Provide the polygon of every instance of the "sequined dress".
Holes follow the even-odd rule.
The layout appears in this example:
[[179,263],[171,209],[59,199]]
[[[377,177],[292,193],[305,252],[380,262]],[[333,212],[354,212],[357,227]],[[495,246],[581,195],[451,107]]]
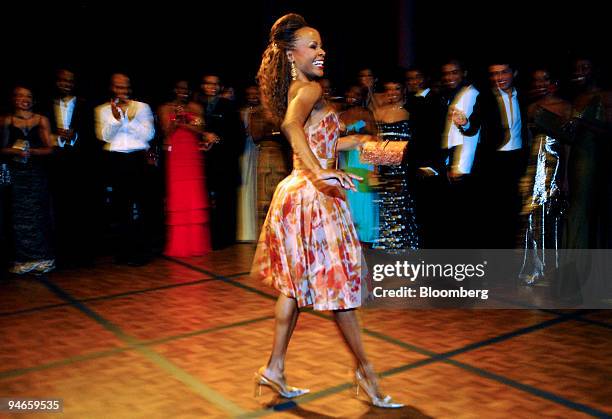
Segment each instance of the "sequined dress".
[[[333,310],[354,308],[361,305],[361,247],[353,224],[344,192],[337,182],[313,183],[310,174],[294,155],[294,171],[280,183],[275,192],[261,233],[252,268],[252,276],[275,288],[283,294],[296,300],[299,307],[313,304],[314,310]],[[339,122],[335,113],[329,111],[318,125],[310,127],[306,134],[310,148],[323,167],[331,167],[336,156],[336,145],[339,135]]]
[[[408,168],[406,164],[394,166],[379,166],[379,197],[378,201],[380,210],[379,217],[379,229],[378,238],[373,247],[377,249],[396,250],[419,249],[419,237],[417,221],[415,215],[415,204],[409,190],[408,177]],[[411,139],[410,123],[407,119],[391,123],[378,123],[379,135],[383,140],[398,141],[405,141]]]
[[544,133],[535,133],[533,140],[527,171],[521,182],[520,187],[523,198],[523,206],[522,211],[525,226],[523,236],[524,258],[519,277],[529,284],[533,283],[544,276],[547,265],[558,267],[558,251],[561,237],[560,233],[562,212],[564,208],[563,202],[560,198],[560,154],[561,146],[560,141]]

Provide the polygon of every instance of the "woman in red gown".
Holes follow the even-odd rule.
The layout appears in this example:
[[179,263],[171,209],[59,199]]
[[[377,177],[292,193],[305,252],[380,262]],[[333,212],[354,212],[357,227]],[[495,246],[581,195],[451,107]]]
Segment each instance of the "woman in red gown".
[[209,205],[206,191],[202,147],[206,150],[208,142],[202,140],[208,135],[204,131],[202,107],[189,99],[190,93],[187,81],[181,80],[176,83],[174,91],[175,99],[171,102],[162,105],[159,111],[160,121],[164,134],[164,148],[166,152],[166,178],[167,190],[166,207],[167,239],[164,254],[168,256],[181,257],[188,257],[202,255],[211,251],[209,220]]

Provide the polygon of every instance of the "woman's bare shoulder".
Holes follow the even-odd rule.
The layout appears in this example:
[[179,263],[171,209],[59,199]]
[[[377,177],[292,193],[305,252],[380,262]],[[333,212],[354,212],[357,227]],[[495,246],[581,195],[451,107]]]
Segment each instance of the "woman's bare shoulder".
[[308,98],[315,98],[317,100],[321,97],[323,92],[322,88],[318,82],[312,81],[293,81],[289,89],[289,101],[299,95]]

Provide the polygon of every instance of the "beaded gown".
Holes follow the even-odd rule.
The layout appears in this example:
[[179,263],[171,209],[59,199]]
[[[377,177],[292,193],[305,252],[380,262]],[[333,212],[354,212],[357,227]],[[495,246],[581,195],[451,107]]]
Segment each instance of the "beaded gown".
[[[379,221],[379,231],[378,238],[373,247],[377,249],[396,250],[418,249],[420,244],[418,228],[415,212],[415,204],[409,190],[408,177],[408,168],[406,164],[392,166],[379,166],[379,206],[380,210]],[[389,123],[378,123],[379,135],[383,141],[406,141],[411,139],[410,121],[406,120]]]
[[[520,184],[520,191],[523,197],[523,207],[522,212],[525,225],[523,234],[524,258],[519,277],[529,284],[544,276],[547,265],[558,267],[558,250],[560,246],[562,217],[564,207],[563,202],[560,198],[561,166],[560,154],[562,145],[558,139],[535,127],[532,131],[534,135],[527,170]],[[548,261],[547,256],[555,259]]]
[[[264,223],[253,263],[252,276],[275,288],[283,294],[296,300],[299,307],[310,305],[316,310],[333,310],[354,308],[361,305],[361,247],[351,217],[344,191],[336,181],[322,182],[313,182],[309,172],[294,154],[294,170],[277,187]],[[323,167],[330,168],[335,164],[337,142],[339,135],[339,122],[335,113],[331,111],[326,114],[318,125],[310,127],[306,134],[309,146]]]

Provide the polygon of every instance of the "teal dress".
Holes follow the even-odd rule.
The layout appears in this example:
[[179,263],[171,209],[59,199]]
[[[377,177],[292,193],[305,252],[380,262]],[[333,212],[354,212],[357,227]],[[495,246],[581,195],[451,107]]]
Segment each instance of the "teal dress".
[[[363,178],[362,182],[356,182],[357,191],[347,191],[347,196],[350,210],[357,232],[360,241],[366,243],[373,243],[377,240],[377,236],[379,221],[379,210],[376,202],[377,198],[377,193],[371,190],[368,183],[368,177],[374,170],[374,166],[367,164],[361,162],[359,150],[340,151],[338,160],[339,168],[347,172],[355,174]],[[367,123],[361,119],[346,126],[347,135],[363,133]]]

